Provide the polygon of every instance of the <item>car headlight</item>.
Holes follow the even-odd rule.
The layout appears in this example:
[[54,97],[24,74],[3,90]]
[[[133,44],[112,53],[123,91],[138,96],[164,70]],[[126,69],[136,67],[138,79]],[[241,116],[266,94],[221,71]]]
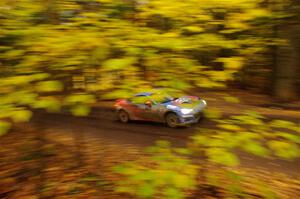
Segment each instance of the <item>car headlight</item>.
[[188,114],[192,112],[194,110],[192,109],[181,109],[181,113],[184,114]]
[[206,101],[202,99],[203,100],[201,100],[206,107],[207,103]]

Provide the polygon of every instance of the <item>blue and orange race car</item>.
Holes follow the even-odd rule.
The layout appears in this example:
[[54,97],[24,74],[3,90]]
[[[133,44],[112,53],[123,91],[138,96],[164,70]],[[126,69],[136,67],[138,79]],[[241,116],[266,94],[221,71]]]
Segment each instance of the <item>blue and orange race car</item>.
[[203,115],[203,111],[207,105],[206,101],[196,96],[185,96],[177,98],[172,97],[166,93],[158,92],[143,92],[135,95],[129,99],[119,99],[114,106],[115,106],[118,118],[121,122],[126,123],[131,120],[151,121],[165,123],[170,127],[184,126],[193,123],[197,123],[202,116]]

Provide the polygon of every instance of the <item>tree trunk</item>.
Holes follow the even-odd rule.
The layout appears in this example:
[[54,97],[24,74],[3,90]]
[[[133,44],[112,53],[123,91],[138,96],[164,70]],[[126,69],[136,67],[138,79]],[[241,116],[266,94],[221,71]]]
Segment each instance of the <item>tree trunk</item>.
[[297,90],[296,86],[297,80],[297,74],[299,66],[300,61],[299,60],[299,39],[300,41],[299,35],[300,25],[287,25],[283,27],[279,27],[277,31],[278,37],[284,39],[288,41],[288,45],[281,46],[276,49],[276,54],[274,59],[276,59],[274,67],[273,88],[273,93],[276,100],[283,102],[287,102],[293,100],[297,98]]

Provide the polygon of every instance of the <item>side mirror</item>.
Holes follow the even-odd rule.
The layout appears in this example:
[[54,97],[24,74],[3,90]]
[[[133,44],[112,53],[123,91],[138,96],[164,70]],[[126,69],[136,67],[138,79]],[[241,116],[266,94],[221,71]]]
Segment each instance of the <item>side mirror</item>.
[[152,106],[152,102],[150,101],[146,101],[145,104],[147,107],[151,108]]

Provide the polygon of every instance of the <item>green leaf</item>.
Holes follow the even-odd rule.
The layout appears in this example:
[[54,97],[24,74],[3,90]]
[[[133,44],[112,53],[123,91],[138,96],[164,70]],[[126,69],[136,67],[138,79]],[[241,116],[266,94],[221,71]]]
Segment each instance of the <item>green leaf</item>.
[[89,106],[80,104],[81,105],[76,105],[71,108],[71,113],[75,116],[86,116],[88,115],[90,111],[90,107]]
[[151,170],[146,170],[143,172],[138,173],[130,178],[133,180],[136,181],[149,181],[153,180],[156,176]]
[[207,109],[204,111],[205,117],[206,117],[210,119],[218,119],[222,117],[222,112],[220,110],[216,109]]
[[210,161],[216,163],[223,165],[230,166],[235,166],[239,165],[239,160],[235,154],[226,150],[227,149],[219,148],[210,148],[206,150],[206,153]]
[[189,176],[185,175],[177,174],[179,175],[174,176],[173,179],[173,183],[175,187],[180,188],[189,188],[191,186]]
[[178,79],[175,81],[170,82],[173,88],[180,90],[185,90],[191,87],[191,85],[185,81],[179,80]]
[[129,186],[117,186],[115,189],[116,192],[123,193],[132,193],[130,194],[136,193],[136,191],[135,187]]
[[85,94],[73,94],[69,96],[68,96],[64,99],[64,103],[67,105],[86,104],[91,104],[96,102],[96,100],[94,96],[93,95]]
[[49,92],[62,91],[63,89],[63,84],[59,81],[45,81],[37,83],[36,87],[37,91],[42,92]]
[[173,150],[179,154],[186,155],[190,155],[192,153],[189,149],[185,148],[176,148]]
[[142,198],[150,198],[154,195],[155,191],[155,187],[153,185],[149,184],[145,184],[143,185],[137,189],[137,195],[141,197]]
[[192,139],[195,144],[200,147],[203,146],[207,146],[208,143],[210,143],[210,138],[207,136],[199,134],[192,136]]
[[231,117],[232,119],[237,120],[241,123],[243,124],[247,124],[255,126],[260,126],[265,125],[261,119],[247,115],[236,115],[238,116],[233,116]]
[[10,95],[8,95],[8,96],[14,99],[11,100],[16,100],[17,98],[17,104],[22,105],[30,105],[34,103],[35,102],[38,95],[35,93],[30,92],[30,91],[25,90],[23,91],[15,92]]
[[242,143],[242,145],[241,145],[244,150],[255,155],[265,157],[269,155],[269,151],[264,147],[260,144],[254,141],[247,141],[246,143]]
[[264,119],[266,118],[257,112],[255,111],[247,111],[246,110],[245,115],[247,115],[251,117],[260,119]]
[[123,172],[125,168],[123,165],[118,165],[113,167],[113,171],[119,173],[123,173]]
[[183,199],[184,197],[181,191],[175,188],[169,187],[165,190],[164,194],[166,199]]
[[114,99],[123,98],[127,98],[131,97],[133,93],[129,90],[125,89],[127,90],[123,89],[120,89],[113,91],[105,94],[101,96],[104,99]]
[[201,27],[197,26],[187,26],[183,28],[185,30],[192,33],[200,33],[204,31],[205,30]]
[[12,112],[10,117],[12,118],[14,122],[25,122],[29,121],[32,115],[32,112],[28,110],[16,109],[18,110],[15,110]]
[[279,137],[284,138],[292,142],[300,144],[300,136],[294,134],[282,132],[278,132],[274,134]]
[[224,129],[230,131],[235,131],[239,132],[243,130],[242,128],[236,125],[230,124],[220,124],[216,126],[220,127],[218,128]]
[[104,69],[113,70],[120,70],[124,69],[129,66],[130,66],[136,62],[135,58],[131,57],[127,57],[129,58],[112,59],[108,60],[103,63],[103,67]]
[[277,128],[283,128],[288,129],[292,128],[296,126],[295,123],[291,122],[292,121],[280,120],[274,120],[272,121],[268,124],[272,127]]
[[238,70],[242,68],[243,64],[244,61],[242,57],[230,57],[228,58],[219,58],[215,61],[218,62],[222,62],[224,63],[224,67],[227,69]]
[[276,156],[286,159],[292,159],[300,157],[300,151],[299,147],[295,144],[293,143],[276,140],[273,140],[268,142],[268,146],[272,149]]
[[7,133],[11,126],[11,123],[4,121],[0,121],[0,137]]
[[45,97],[47,98],[42,98],[37,101],[37,102],[32,105],[32,107],[37,108],[43,108],[47,110],[49,112],[59,112],[61,108],[61,104],[57,99],[50,97]]
[[159,147],[165,148],[169,148],[171,145],[169,141],[162,140],[158,140],[157,142],[156,140],[156,145]]
[[223,97],[225,101],[233,103],[239,103],[240,102],[239,98],[231,96],[227,96]]

